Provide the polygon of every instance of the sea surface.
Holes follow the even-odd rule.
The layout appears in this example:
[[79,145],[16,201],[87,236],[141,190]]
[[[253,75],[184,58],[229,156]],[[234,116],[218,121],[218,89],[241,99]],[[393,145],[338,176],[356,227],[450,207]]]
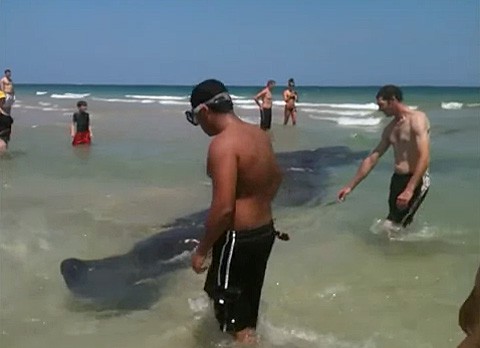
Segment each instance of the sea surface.
[[[204,277],[186,268],[155,280],[162,285],[162,295],[151,308],[139,310],[107,310],[80,303],[70,295],[59,272],[59,263],[66,258],[94,259],[126,252],[137,242],[160,230],[163,224],[208,207],[211,187],[204,166],[209,139],[200,129],[185,122],[184,111],[188,109],[191,86],[16,85],[17,101],[12,112],[15,121],[8,155],[0,160],[0,348],[94,347],[232,347],[230,338],[220,333],[202,288]],[[388,186],[393,166],[392,152],[387,152],[367,179],[340,205],[311,204],[275,210],[276,226],[291,236],[290,243],[276,243],[268,266],[260,311],[260,347],[395,348],[454,348],[464,337],[457,323],[458,309],[470,292],[480,259],[480,88],[404,87],[405,103],[426,112],[431,122],[431,189],[407,237],[393,242],[372,233],[372,226],[387,215]],[[375,95],[379,87],[299,87],[298,126],[283,126],[282,86],[274,90],[272,141],[275,151],[282,152],[342,145],[357,151],[368,151],[376,145],[388,120],[376,110]],[[77,100],[88,101],[94,136],[91,148],[72,148],[68,130]],[[258,110],[252,99],[260,87],[232,87],[228,87],[234,99],[236,113],[246,122],[259,123]],[[336,193],[354,174],[359,163],[330,168],[321,183],[328,186],[323,202],[334,201]]]

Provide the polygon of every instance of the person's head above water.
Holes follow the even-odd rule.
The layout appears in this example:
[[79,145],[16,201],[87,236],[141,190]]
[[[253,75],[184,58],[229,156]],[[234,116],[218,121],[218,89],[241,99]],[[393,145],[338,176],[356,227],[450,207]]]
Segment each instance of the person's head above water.
[[81,111],[86,111],[88,107],[88,105],[86,101],[80,100],[82,101],[78,101],[76,105],[80,112]]
[[295,87],[295,83],[293,78],[290,78],[288,81],[288,86],[289,88],[293,88]]
[[403,94],[400,88],[394,85],[386,85],[381,87],[376,96],[376,100],[380,111],[382,111],[385,115],[390,116],[395,115],[398,111],[399,107],[403,100]]
[[221,124],[224,120],[223,115],[228,114],[233,114],[233,103],[227,89],[223,83],[214,79],[210,79],[202,82],[193,88],[190,98],[191,110],[185,112],[188,121],[195,126],[199,124],[206,133],[211,136],[220,133]]

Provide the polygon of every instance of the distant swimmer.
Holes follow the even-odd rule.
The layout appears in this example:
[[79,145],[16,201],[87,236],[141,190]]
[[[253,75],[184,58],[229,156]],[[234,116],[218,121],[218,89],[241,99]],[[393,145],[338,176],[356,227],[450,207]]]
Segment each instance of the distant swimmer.
[[264,130],[268,130],[271,128],[272,114],[272,91],[276,84],[275,80],[269,80],[265,88],[260,91],[254,98],[255,102],[259,106],[260,110],[260,118],[261,116],[260,127]]
[[7,111],[5,107],[6,100],[6,96],[4,92],[0,90],[0,156],[6,152],[8,148],[8,144],[10,140],[11,130],[13,122],[13,119]]
[[463,304],[459,312],[459,325],[467,335],[467,336],[457,348],[480,348],[480,266],[477,271],[474,286],[469,296]]
[[296,126],[296,120],[297,112],[295,104],[298,100],[298,95],[295,89],[295,83],[293,78],[288,79],[288,85],[287,89],[283,92],[283,96],[285,104],[284,111],[284,125],[287,125],[290,118],[292,119],[292,124]]
[[384,226],[390,231],[397,231],[411,223],[414,215],[426,196],[430,183],[428,171],[430,156],[429,121],[425,113],[411,109],[402,102],[403,98],[402,91],[398,87],[391,85],[386,85],[379,90],[376,96],[376,100],[379,108],[387,117],[394,117],[392,121],[385,127],[379,144],[363,161],[353,179],[338,192],[338,199],[343,201],[352,190],[367,176],[377,163],[379,159],[392,144],[394,152],[394,173],[391,179],[389,201],[389,213]]
[[4,77],[0,80],[0,90],[4,92],[6,96],[4,105],[3,109],[10,115],[12,106],[14,104],[15,100],[15,93],[13,83],[13,81],[11,77],[11,71],[10,69],[6,69],[4,73],[5,73]]
[[74,146],[84,144],[90,144],[93,136],[92,129],[91,129],[89,113],[86,112],[88,106],[86,101],[78,101],[77,104],[78,111],[73,114],[73,118],[72,123],[70,129],[72,140],[72,145]]

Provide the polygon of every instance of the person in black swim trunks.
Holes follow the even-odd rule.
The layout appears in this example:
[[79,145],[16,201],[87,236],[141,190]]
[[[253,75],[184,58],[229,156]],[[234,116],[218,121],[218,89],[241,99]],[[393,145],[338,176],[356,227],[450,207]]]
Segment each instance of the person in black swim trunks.
[[13,122],[12,118],[5,109],[5,104],[6,96],[4,92],[0,90],[0,156],[6,152],[8,148],[8,142],[10,141],[11,129]]
[[205,262],[208,253],[212,250],[212,262],[209,268],[204,289],[214,302],[215,314],[222,331],[231,333],[238,342],[252,343],[256,341],[255,331],[257,323],[259,305],[267,262],[276,236],[280,238],[273,226],[271,204],[282,180],[282,173],[277,163],[268,134],[255,126],[242,121],[234,114],[232,101],[224,85],[219,80],[205,80],[193,89],[190,99],[192,110],[186,112],[187,120],[194,125],[200,125],[206,134],[214,137],[209,146],[207,161],[207,173],[212,179],[212,201],[205,225],[205,234],[192,255],[192,268],[197,274],[206,271]]
[[425,113],[411,109],[403,103],[402,91],[394,85],[386,85],[379,90],[376,97],[379,108],[386,116],[395,118],[386,126],[383,132],[380,143],[361,164],[354,178],[338,192],[338,200],[343,201],[350,192],[365,178],[374,167],[379,159],[392,144],[394,152],[395,166],[390,186],[389,205],[389,213],[384,225],[391,231],[399,230],[400,227],[405,227],[411,223],[414,215],[427,194],[430,184],[428,170],[430,155],[429,142],[429,121]]
[[272,91],[276,84],[274,80],[269,80],[265,88],[260,91],[254,98],[255,102],[260,108],[260,115],[261,119],[260,126],[263,130],[268,130],[271,128],[272,114]]

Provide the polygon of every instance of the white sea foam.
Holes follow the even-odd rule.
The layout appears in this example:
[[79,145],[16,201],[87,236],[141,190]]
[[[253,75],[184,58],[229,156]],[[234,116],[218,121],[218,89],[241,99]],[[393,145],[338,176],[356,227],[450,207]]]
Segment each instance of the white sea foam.
[[115,103],[140,103],[140,100],[128,99],[110,98],[97,98],[95,97],[91,99],[95,101],[101,101]]
[[241,100],[235,100],[234,103],[237,104],[245,105],[247,104],[256,105],[255,101],[252,99],[253,100],[247,99],[243,99]]
[[259,118],[257,117],[242,117],[240,116],[241,119],[246,122],[252,124],[258,124],[259,122]]
[[321,334],[307,329],[299,328],[277,327],[268,322],[262,320],[261,335],[265,337],[267,341],[279,346],[295,346],[295,343],[308,342],[316,347],[331,348],[377,348],[372,338],[362,342],[357,343],[353,342],[343,341],[332,334]]
[[453,110],[457,110],[462,108],[463,107],[463,103],[455,102],[443,102],[441,103],[441,107],[442,109]]
[[90,93],[79,94],[71,93],[66,93],[62,94],[53,94],[52,93],[51,98],[60,99],[78,99],[85,98],[91,95],[90,94]]
[[186,96],[179,96],[155,95],[125,95],[126,98],[139,99],[144,99],[163,100],[186,100],[190,97]]
[[178,105],[189,106],[190,104],[190,103],[186,101],[170,100],[161,100],[157,103],[164,105]]
[[244,109],[251,110],[258,109],[260,108],[256,105],[234,105],[239,108]]
[[230,94],[231,98],[235,100],[236,99],[244,99],[247,97],[243,96],[239,96],[232,94]]
[[[338,104],[334,103],[310,103],[304,102],[306,103],[296,103],[297,107],[304,107],[323,108],[328,107],[326,108],[341,109],[366,110],[370,110],[374,111],[378,110],[378,105],[374,103],[357,104],[353,103],[342,103]],[[276,105],[281,106],[285,105],[283,101],[274,101],[273,104]]]
[[36,91],[36,95],[44,95],[48,93],[47,91]]
[[380,124],[383,118],[373,117],[364,118],[352,117],[324,117],[312,115],[309,115],[310,118],[318,120],[335,122],[339,125],[348,126],[375,126]]
[[476,107],[480,107],[480,103],[470,103],[465,105],[468,107],[472,107],[472,108]]
[[301,111],[311,113],[331,114],[343,116],[361,116],[361,117],[370,115],[374,113],[374,111],[370,111],[348,110],[339,110],[317,109],[307,108],[303,109],[303,108],[299,110]]
[[44,102],[39,102],[38,104],[42,106],[50,106],[51,104],[52,103]]

